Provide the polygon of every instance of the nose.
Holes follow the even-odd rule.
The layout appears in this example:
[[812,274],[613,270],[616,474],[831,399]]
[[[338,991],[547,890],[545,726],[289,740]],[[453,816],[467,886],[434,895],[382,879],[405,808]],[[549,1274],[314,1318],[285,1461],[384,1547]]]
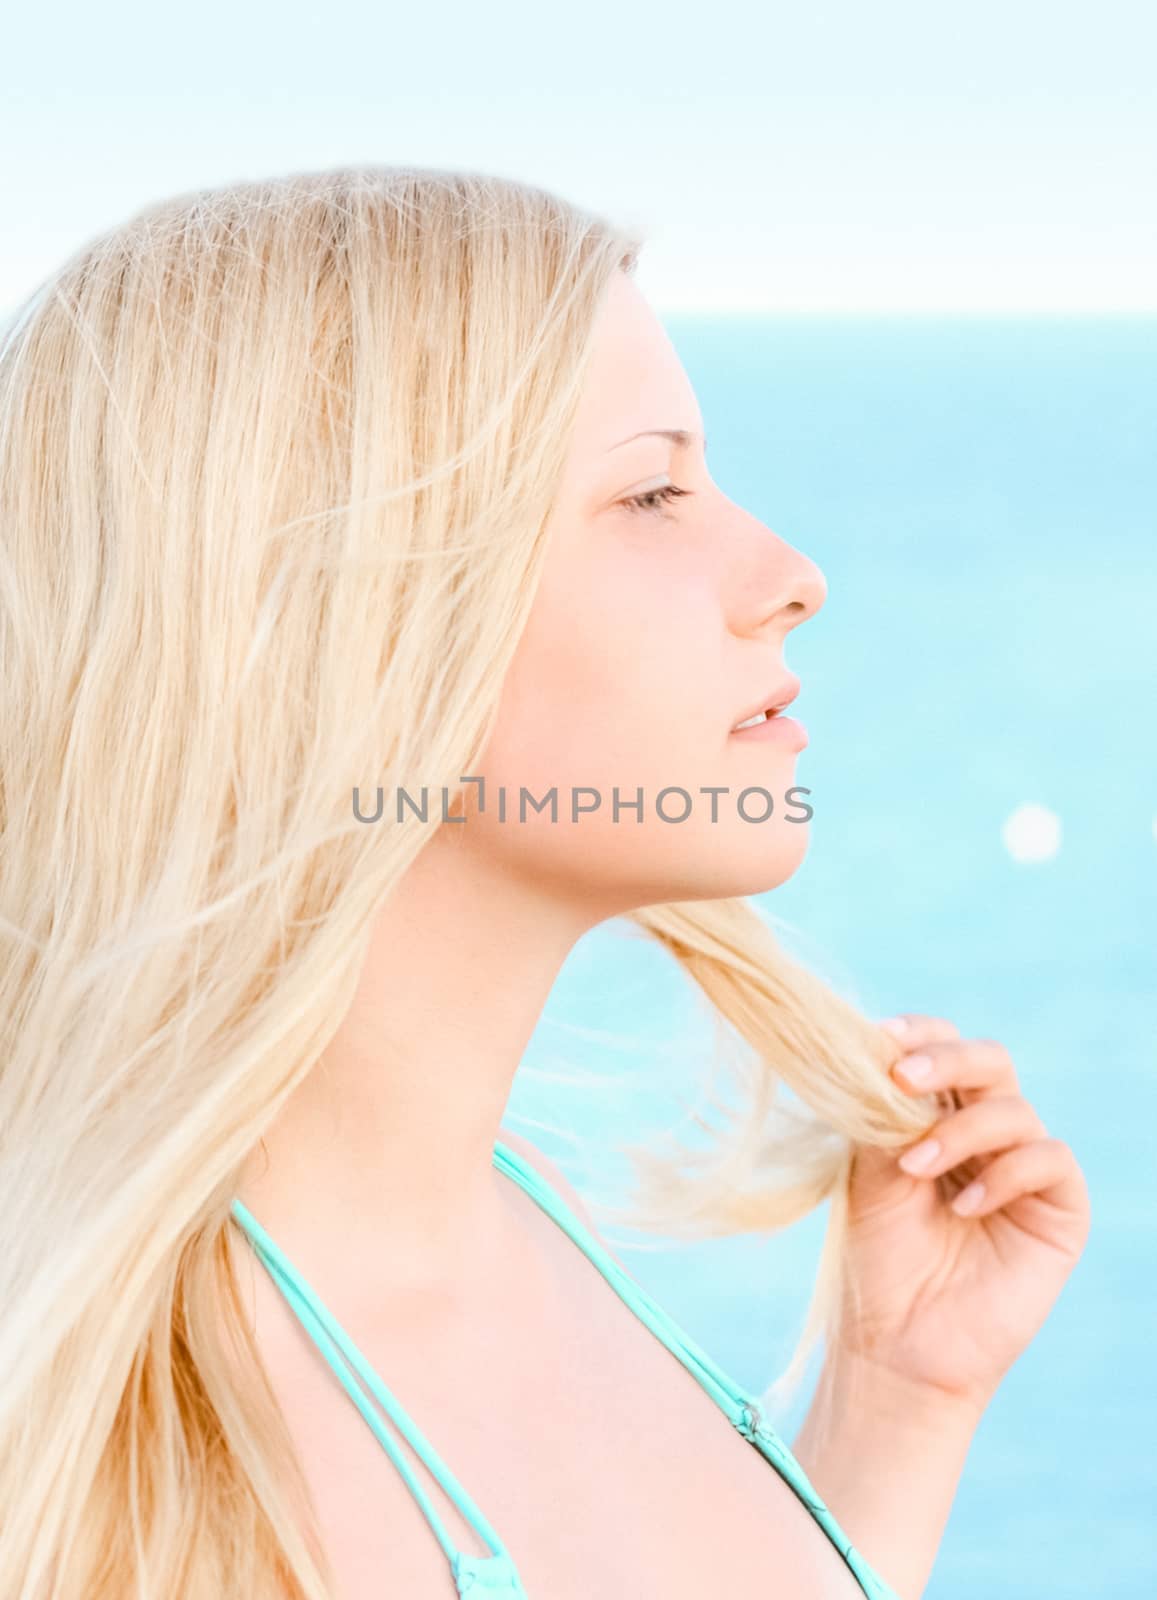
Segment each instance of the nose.
[[753,517],[752,539],[743,573],[738,575],[731,608],[731,631],[742,636],[775,632],[784,635],[817,612],[825,601],[828,589],[826,578],[817,564]]

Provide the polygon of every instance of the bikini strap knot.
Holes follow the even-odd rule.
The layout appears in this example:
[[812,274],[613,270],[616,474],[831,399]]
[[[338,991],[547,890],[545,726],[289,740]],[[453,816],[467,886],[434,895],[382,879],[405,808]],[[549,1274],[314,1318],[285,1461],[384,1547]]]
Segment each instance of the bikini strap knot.
[[484,1595],[495,1594],[504,1595],[507,1600],[525,1600],[525,1591],[509,1557],[502,1553],[479,1557],[458,1551],[452,1566],[459,1596],[471,1595],[472,1600],[483,1600]]
[[753,1441],[761,1426],[761,1414],[758,1406],[752,1402],[748,1401],[743,1404],[739,1421],[736,1425],[738,1430],[744,1438]]

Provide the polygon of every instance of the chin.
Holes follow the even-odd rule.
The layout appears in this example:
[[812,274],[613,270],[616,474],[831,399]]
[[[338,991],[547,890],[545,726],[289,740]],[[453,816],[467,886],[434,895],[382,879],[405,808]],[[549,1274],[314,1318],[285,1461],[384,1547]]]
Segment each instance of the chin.
[[773,832],[761,835],[754,829],[738,836],[729,830],[706,837],[687,838],[676,860],[655,861],[645,897],[639,904],[748,897],[772,891],[790,879],[800,867],[807,853],[810,829],[807,823],[782,825]]
[[810,828],[808,822],[794,823],[784,822],[762,839],[740,841],[731,870],[720,874],[731,881],[732,886],[719,891],[721,895],[744,896],[766,893],[779,887],[797,872],[806,858],[810,836]]

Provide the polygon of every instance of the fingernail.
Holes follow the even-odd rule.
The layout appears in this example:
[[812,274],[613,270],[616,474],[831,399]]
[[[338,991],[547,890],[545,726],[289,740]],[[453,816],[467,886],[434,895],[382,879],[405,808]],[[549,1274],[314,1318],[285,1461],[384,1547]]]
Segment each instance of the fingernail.
[[974,1181],[959,1193],[951,1203],[953,1210],[959,1214],[968,1214],[975,1210],[983,1200],[985,1192],[985,1185],[979,1181]]
[[941,1147],[940,1142],[934,1139],[922,1141],[908,1150],[899,1160],[898,1164],[908,1172],[921,1172],[931,1165],[939,1154]]
[[894,1070],[900,1072],[911,1082],[915,1084],[924,1083],[931,1075],[933,1068],[932,1058],[926,1054],[920,1053],[903,1057]]
[[907,1020],[901,1017],[892,1017],[879,1021],[878,1026],[896,1037],[901,1037],[909,1031],[909,1025]]

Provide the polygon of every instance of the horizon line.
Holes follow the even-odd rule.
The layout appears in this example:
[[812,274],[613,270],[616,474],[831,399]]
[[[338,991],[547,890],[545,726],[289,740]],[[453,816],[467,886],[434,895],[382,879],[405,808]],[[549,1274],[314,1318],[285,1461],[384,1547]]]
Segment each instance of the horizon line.
[[1150,306],[1103,307],[1086,305],[1034,307],[1030,306],[918,305],[767,304],[734,307],[707,303],[665,302],[649,297],[653,309],[660,314],[709,315],[724,317],[829,317],[844,316],[867,317],[942,317],[951,316],[985,318],[1087,318],[1091,319],[1130,318],[1136,319],[1157,318],[1157,304]]

